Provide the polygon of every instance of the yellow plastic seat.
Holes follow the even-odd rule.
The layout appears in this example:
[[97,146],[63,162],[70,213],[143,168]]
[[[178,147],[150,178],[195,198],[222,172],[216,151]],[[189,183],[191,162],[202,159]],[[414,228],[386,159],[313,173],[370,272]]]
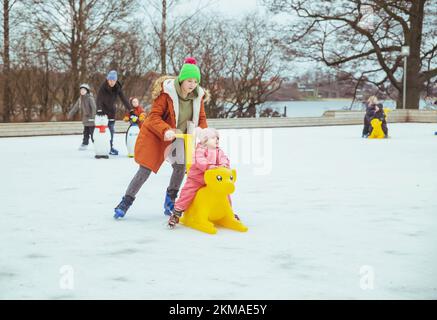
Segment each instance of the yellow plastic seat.
[[209,234],[214,234],[218,231],[215,226],[219,226],[242,232],[245,232],[249,229],[236,219],[232,207],[227,196],[235,191],[236,171],[223,167],[211,169],[206,171],[204,176],[206,185],[198,190],[194,199],[190,206],[184,213],[180,220],[181,224]]
[[367,137],[370,139],[381,139],[385,137],[385,135],[382,129],[382,121],[378,119],[374,118],[376,119],[372,119],[370,123],[371,123],[372,129],[373,127],[371,134]]
[[[385,135],[382,129],[382,121],[376,118],[370,121],[370,123],[373,129],[371,133],[368,137],[370,139],[381,139],[385,138]],[[392,109],[384,108],[384,112],[387,118],[388,113],[392,111],[390,110]]]

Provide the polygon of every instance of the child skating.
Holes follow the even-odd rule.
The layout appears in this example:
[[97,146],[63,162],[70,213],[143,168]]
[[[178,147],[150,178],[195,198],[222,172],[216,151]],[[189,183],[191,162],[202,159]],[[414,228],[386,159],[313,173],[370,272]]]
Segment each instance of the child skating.
[[377,118],[382,122],[382,129],[384,133],[386,138],[388,137],[388,129],[386,119],[386,117],[383,106],[378,100],[376,96],[370,96],[367,102],[366,109],[366,113],[364,119],[364,125],[362,135],[363,138],[367,138],[371,133],[373,129],[371,125],[371,120]]
[[127,122],[130,121],[133,123],[137,123],[140,129],[147,115],[143,107],[139,104],[139,100],[135,97],[130,97],[129,101],[132,107],[133,108],[131,112],[125,114],[125,117],[122,119]]
[[90,87],[85,83],[80,85],[80,96],[77,100],[73,107],[67,115],[67,119],[70,119],[80,110],[82,114],[82,122],[84,126],[82,143],[78,150],[86,150],[88,146],[90,137],[93,142],[94,120],[96,113],[96,105],[95,100],[93,96],[90,91]]
[[[170,228],[174,228],[177,223],[179,223],[179,219],[184,211],[188,208],[194,199],[198,190],[205,186],[204,174],[206,170],[221,167],[230,168],[230,163],[228,158],[225,154],[219,147],[219,134],[217,130],[213,128],[206,128],[204,129],[197,130],[198,134],[199,142],[196,147],[192,165],[190,169],[185,183],[182,189],[179,197],[175,203],[174,210],[169,218],[168,225]],[[235,219],[240,220],[236,214]],[[231,202],[230,196],[228,201]]]

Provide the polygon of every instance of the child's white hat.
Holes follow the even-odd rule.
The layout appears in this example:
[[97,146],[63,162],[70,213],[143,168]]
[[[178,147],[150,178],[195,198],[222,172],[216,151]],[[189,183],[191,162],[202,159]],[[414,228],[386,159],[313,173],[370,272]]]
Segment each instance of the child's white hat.
[[219,132],[214,128],[205,128],[203,129],[199,127],[197,127],[196,130],[196,136],[199,141],[199,142],[203,144],[207,142],[208,139],[217,137],[218,139],[219,137]]

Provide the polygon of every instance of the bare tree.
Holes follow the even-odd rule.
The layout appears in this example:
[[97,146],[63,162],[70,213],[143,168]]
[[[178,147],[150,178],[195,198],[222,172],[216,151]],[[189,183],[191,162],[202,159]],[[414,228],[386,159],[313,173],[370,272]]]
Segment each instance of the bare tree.
[[90,72],[94,72],[93,67],[96,63],[111,51],[113,35],[116,31],[122,28],[133,8],[134,0],[109,0],[105,1],[91,0],[75,0],[61,1],[39,0],[28,0],[33,10],[34,25],[43,36],[50,44],[57,59],[60,63],[59,69],[70,72],[69,86],[63,89],[69,89],[65,96],[62,106],[65,112],[71,102],[80,82],[86,81]]
[[[26,18],[26,10],[21,6],[21,1],[17,0],[3,0],[2,13],[1,17],[2,21],[2,27],[1,32],[3,36],[2,49],[1,55],[3,62],[3,77],[2,92],[3,90],[2,101],[3,109],[1,114],[4,122],[9,122],[13,116],[13,105],[11,87],[11,68],[12,64],[11,57],[11,39],[11,34],[15,34],[17,38],[19,33],[17,30]],[[20,13],[16,11],[20,9]]]
[[[169,19],[169,16],[173,8],[177,5],[189,1],[177,0],[146,0],[145,5],[142,7],[145,13],[149,18],[149,22],[152,27],[153,32],[149,35],[151,35],[160,41],[156,42],[151,41],[151,43],[159,44],[159,47],[155,49],[158,53],[160,58],[160,66],[161,74],[163,75],[167,74],[168,44],[174,42],[176,37],[180,35],[179,30],[189,23],[191,23],[194,17],[199,17],[202,11],[213,3],[213,0],[203,1],[203,5],[200,1],[198,5],[192,13],[186,16],[182,16],[178,18]],[[160,20],[155,18],[159,16]]]
[[219,117],[225,108],[226,102],[223,98],[229,94],[224,92],[225,88],[224,84],[227,71],[226,65],[227,53],[229,49],[229,44],[228,40],[229,32],[225,26],[230,22],[222,19],[218,19],[212,20],[207,17],[203,19],[198,19],[194,22],[180,28],[175,40],[169,45],[168,52],[170,64],[175,74],[178,74],[185,58],[188,56],[196,57],[201,73],[201,83],[209,92],[209,98],[208,102],[205,106],[207,116],[213,118]]
[[225,113],[225,117],[255,117],[256,113],[256,106],[265,102],[269,96],[278,90],[282,83],[282,79],[280,75],[281,70],[281,66],[277,64],[276,47],[270,33],[271,28],[268,23],[264,22],[255,15],[249,15],[240,23],[234,26],[235,32],[234,40],[230,47],[230,77],[231,81],[229,82],[231,95],[229,101],[231,105]]
[[[117,32],[114,34],[115,40],[111,51],[99,63],[104,65],[98,68],[104,70],[104,66],[110,66],[111,69],[117,69],[120,75],[119,80],[123,83],[124,91],[128,96],[135,96],[139,98],[143,101],[147,101],[150,87],[152,84],[152,79],[156,79],[156,73],[151,71],[155,65],[159,64],[159,59],[153,51],[153,50],[141,36],[140,24],[136,23],[129,28],[129,32]],[[118,108],[120,115],[126,112],[124,106],[119,105]],[[101,83],[104,77],[99,77],[96,85],[96,89]]]
[[256,106],[266,101],[269,95],[276,91],[281,86],[280,66],[276,64],[277,58],[275,52],[275,46],[272,40],[268,23],[259,22],[260,18],[256,16],[249,16],[237,22],[228,20],[215,16],[213,20],[209,16],[202,19],[196,19],[196,23],[179,29],[179,34],[169,48],[169,57],[173,68],[177,74],[184,58],[188,56],[196,56],[202,75],[201,84],[210,91],[210,99],[206,105],[206,112],[209,117],[253,117],[256,113]]
[[[136,8],[136,0],[111,1],[83,0],[54,1],[20,0],[9,0],[9,23],[0,25],[11,25],[9,34],[0,27],[0,36],[10,38],[13,42],[0,43],[1,57],[4,57],[4,48],[12,53],[5,56],[9,61],[0,76],[2,83],[0,87],[0,96],[4,97],[5,87],[9,88],[8,121],[36,121],[61,120],[78,94],[78,83],[88,81],[95,90],[102,82],[110,67],[119,70],[120,80],[124,82],[127,94],[145,98],[145,93],[156,75],[151,71],[158,61],[142,32],[141,24],[135,21],[132,8]],[[22,19],[18,29],[17,17]],[[5,105],[2,98],[0,104]],[[6,15],[2,14],[0,20]]]
[[10,120],[12,106],[11,103],[10,75],[10,64],[9,27],[10,29],[9,22],[10,11],[14,3],[11,4],[9,0],[4,0],[3,3],[3,58],[3,72],[4,76],[3,81],[3,109],[4,107],[3,115],[4,121],[9,122]]
[[[437,69],[435,57],[437,46],[435,31],[437,0],[417,0],[413,1],[401,0],[345,0],[323,1],[289,0],[265,0],[264,2],[275,12],[283,11],[293,13],[297,16],[288,31],[291,35],[283,38],[282,44],[287,56],[293,55],[324,62],[328,66],[336,67],[349,72],[355,80],[371,82],[387,93],[394,87],[398,93],[397,104],[400,108],[403,94],[402,79],[403,73],[406,72],[407,82],[406,106],[417,110],[419,106],[420,95],[424,88],[424,84],[437,75]],[[410,47],[407,70],[403,70],[401,48],[404,44]]]
[[1,8],[2,12],[0,16],[1,24],[0,33],[3,39],[0,45],[1,49],[1,55],[3,67],[2,74],[2,85],[0,89],[2,98],[0,102],[0,117],[3,121],[8,122],[13,120],[16,114],[15,105],[15,93],[13,89],[13,85],[15,74],[14,70],[15,66],[15,58],[20,49],[17,49],[17,44],[21,39],[27,28],[26,22],[29,17],[29,10],[24,4],[23,0],[5,0]]
[[186,56],[196,56],[202,75],[202,86],[210,90],[210,99],[206,105],[208,117],[237,117],[254,116],[256,106],[264,102],[281,84],[280,70],[270,25],[253,16],[238,21],[208,16],[199,13],[212,1],[204,1],[188,15],[180,16],[172,13],[178,3],[185,2],[174,0],[155,0],[155,12],[151,6],[146,8],[151,21],[155,19],[152,13],[162,10],[157,24],[152,24],[153,29],[147,28],[131,14],[136,7],[136,0],[72,0],[60,1],[38,0],[8,0],[9,18],[14,16],[14,11],[23,14],[25,7],[30,14],[19,28],[10,28],[4,34],[5,26],[16,26],[12,21],[4,22],[6,16],[3,11],[2,30],[3,42],[1,48],[4,69],[0,76],[3,82],[0,88],[3,104],[8,106],[8,121],[50,121],[66,113],[78,94],[79,83],[87,81],[95,90],[101,84],[109,68],[117,69],[128,95],[135,95],[148,102],[147,92],[159,73],[178,73]]

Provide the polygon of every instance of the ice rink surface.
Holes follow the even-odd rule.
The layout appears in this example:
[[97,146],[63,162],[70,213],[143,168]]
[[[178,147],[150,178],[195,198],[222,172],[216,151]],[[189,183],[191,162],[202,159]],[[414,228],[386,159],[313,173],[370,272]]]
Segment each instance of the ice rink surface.
[[113,211],[137,169],[134,160],[127,158],[123,134],[116,135],[115,144],[121,155],[105,160],[93,159],[93,150],[78,151],[81,136],[62,136],[0,139],[0,190],[1,204],[0,235],[0,299],[340,299],[437,299],[437,140],[435,124],[390,124],[391,139],[367,140],[360,138],[361,126],[350,126],[233,130],[220,130],[222,146],[237,171],[236,191],[233,196],[234,208],[249,229],[246,234],[220,228],[218,235],[207,235],[180,225],[174,230],[168,230],[162,208],[165,190],[171,176],[171,166],[165,162],[157,176],[152,174],[123,221],[114,221]]

